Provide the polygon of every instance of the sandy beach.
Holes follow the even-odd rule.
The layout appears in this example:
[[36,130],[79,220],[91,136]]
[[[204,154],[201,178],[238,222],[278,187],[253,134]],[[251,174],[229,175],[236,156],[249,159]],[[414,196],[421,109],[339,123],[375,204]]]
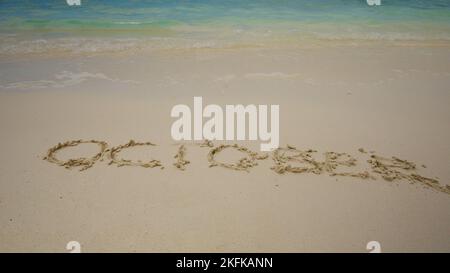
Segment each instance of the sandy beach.
[[[450,252],[450,194],[402,179],[386,182],[367,162],[372,154],[389,158],[393,156],[417,164],[416,174],[437,180],[443,188],[450,183],[450,107],[450,46],[437,43],[409,45],[354,44],[350,42],[345,44],[291,48],[202,48],[186,50],[175,49],[96,54],[3,56],[0,61],[0,252],[67,252],[66,245],[69,241],[79,241],[84,252],[368,252],[365,245],[370,241],[379,241],[383,252]],[[178,103],[192,105],[193,96],[202,96],[206,104],[280,104],[280,147],[290,145],[302,150],[315,149],[317,160],[322,160],[325,152],[346,153],[356,159],[356,167],[338,166],[340,172],[369,172],[375,179],[308,173],[275,173],[272,154],[247,172],[209,166],[207,157],[210,147],[200,147],[198,143],[172,141],[170,109]],[[76,168],[70,170],[44,160],[47,150],[61,142],[79,139],[105,141],[111,147],[124,144],[131,140],[156,143],[155,147],[135,147],[122,151],[120,156],[132,160],[160,160],[164,168],[108,165],[108,160],[98,161],[90,168],[81,172]],[[57,155],[61,160],[92,156],[99,150],[95,144],[86,144],[60,150]],[[183,172],[173,165],[179,145],[185,143],[187,164]],[[218,160],[233,163],[243,155],[231,150],[221,154]],[[251,141],[223,142],[213,144],[239,144],[259,153],[259,142]]]

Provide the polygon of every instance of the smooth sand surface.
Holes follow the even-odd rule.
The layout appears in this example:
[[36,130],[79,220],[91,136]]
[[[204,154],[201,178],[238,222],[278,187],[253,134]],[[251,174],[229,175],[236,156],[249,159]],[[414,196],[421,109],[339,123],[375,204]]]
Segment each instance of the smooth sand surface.
[[[367,252],[366,245],[369,241],[379,241],[383,252],[450,251],[450,195],[401,181],[388,182],[372,172],[367,161],[370,155],[359,152],[359,147],[385,157],[394,156],[414,162],[422,176],[438,179],[442,185],[450,185],[450,90],[450,47],[416,47],[346,46],[290,50],[261,50],[257,49],[166,51],[141,54],[1,59],[0,69],[0,252],[66,252],[66,243],[74,240],[81,243],[83,252],[103,251],[150,252],[207,252],[248,251],[263,252],[342,251]],[[356,167],[339,169],[343,171],[368,170],[377,180],[346,177],[332,177],[326,174],[278,174],[272,170],[273,160],[269,158],[247,172],[209,166],[207,159],[208,148],[186,142],[186,157],[190,162],[182,172],[172,165],[180,143],[171,140],[170,130],[173,120],[169,112],[176,103],[192,105],[194,96],[203,96],[204,104],[280,104],[280,146],[291,144],[300,149],[316,149],[320,155],[327,151],[348,153],[358,160]],[[166,168],[118,167],[100,161],[86,171],[68,170],[42,159],[49,148],[60,142],[78,139],[104,140],[111,146],[125,144],[131,139],[156,143],[156,147],[133,148],[120,154],[125,158],[146,160],[159,159]],[[64,159],[91,155],[97,151],[95,144],[61,150],[58,156]],[[230,151],[222,159],[231,162],[241,155]],[[258,152],[259,142],[247,142],[240,143]]]

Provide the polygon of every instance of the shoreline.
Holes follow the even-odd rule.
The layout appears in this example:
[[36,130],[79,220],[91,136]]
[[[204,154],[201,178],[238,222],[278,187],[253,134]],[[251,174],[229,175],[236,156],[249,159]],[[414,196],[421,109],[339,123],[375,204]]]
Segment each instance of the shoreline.
[[407,35],[396,37],[384,37],[376,35],[365,37],[314,37],[269,32],[270,35],[259,35],[251,36],[234,34],[230,36],[218,37],[213,34],[193,36],[188,34],[158,35],[149,34],[135,35],[127,33],[123,36],[115,34],[112,30],[110,34],[101,32],[101,35],[87,35],[83,32],[79,35],[69,35],[73,33],[56,33],[42,36],[46,31],[28,32],[3,33],[4,38],[0,44],[0,60],[11,60],[25,58],[53,58],[109,56],[123,55],[128,56],[159,54],[174,54],[236,52],[242,50],[255,50],[270,51],[283,50],[290,51],[311,49],[356,48],[450,48],[450,39],[433,39],[428,37],[414,38]]

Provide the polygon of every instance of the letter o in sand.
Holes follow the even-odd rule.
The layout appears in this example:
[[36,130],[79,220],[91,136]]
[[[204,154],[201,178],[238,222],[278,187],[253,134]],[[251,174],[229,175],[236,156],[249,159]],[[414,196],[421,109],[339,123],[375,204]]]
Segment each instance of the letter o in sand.
[[[252,151],[245,147],[239,146],[236,144],[232,145],[221,145],[215,148],[211,149],[208,155],[208,160],[210,163],[210,167],[219,166],[230,169],[247,171],[248,172],[251,167],[258,165],[257,160],[262,160],[267,158],[269,154],[263,154],[261,155],[257,153]],[[239,151],[247,154],[249,156],[241,158],[237,163],[225,163],[219,162],[215,160],[215,155],[227,148],[233,148]]]
[[[68,169],[72,169],[74,167],[81,167],[80,171],[86,170],[94,165],[96,161],[102,158],[107,149],[108,144],[104,141],[90,140],[74,140],[72,141],[68,141],[63,143],[59,143],[55,146],[49,149],[44,159],[52,163],[54,163],[64,167]],[[58,151],[65,148],[77,146],[81,144],[85,144],[87,143],[91,143],[99,145],[100,149],[98,153],[93,156],[89,158],[83,157],[74,159],[70,159],[65,161],[59,159],[55,156]]]

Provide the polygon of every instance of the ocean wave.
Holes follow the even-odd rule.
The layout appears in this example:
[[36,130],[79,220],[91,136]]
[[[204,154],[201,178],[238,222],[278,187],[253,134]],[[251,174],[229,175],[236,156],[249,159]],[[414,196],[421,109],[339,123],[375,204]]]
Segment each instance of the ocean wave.
[[[192,29],[180,31],[177,35],[165,36],[158,36],[144,35],[138,36],[116,37],[112,34],[97,35],[97,37],[75,37],[65,33],[62,37],[48,37],[42,38],[37,35],[32,35],[33,39],[26,35],[8,34],[2,34],[0,41],[0,56],[27,54],[96,54],[122,52],[137,52],[141,50],[193,49],[214,49],[250,47],[260,48],[265,47],[286,47],[313,44],[317,41],[387,41],[438,41],[450,42],[450,31],[395,31],[391,30],[383,31],[373,31],[361,29],[351,29],[335,31],[331,29],[314,28],[304,29],[302,29],[253,29],[232,28],[222,29],[201,29],[196,32]],[[324,43],[315,43],[324,45]]]

